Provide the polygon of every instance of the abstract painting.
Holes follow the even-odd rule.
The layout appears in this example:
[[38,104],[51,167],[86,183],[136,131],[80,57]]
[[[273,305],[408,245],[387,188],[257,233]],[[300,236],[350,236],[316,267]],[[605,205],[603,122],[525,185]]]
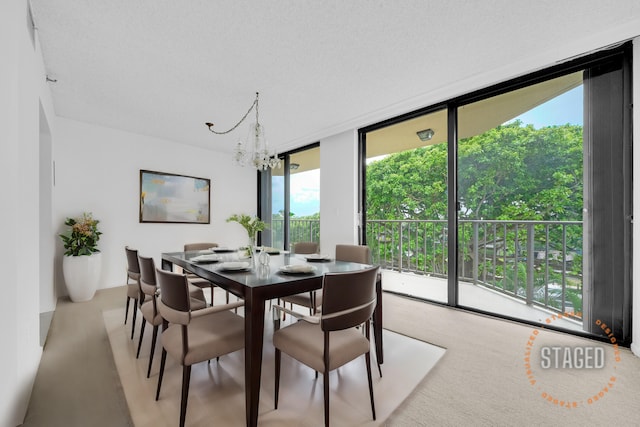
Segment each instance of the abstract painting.
[[210,224],[210,179],[146,170],[140,170],[139,223],[187,223]]

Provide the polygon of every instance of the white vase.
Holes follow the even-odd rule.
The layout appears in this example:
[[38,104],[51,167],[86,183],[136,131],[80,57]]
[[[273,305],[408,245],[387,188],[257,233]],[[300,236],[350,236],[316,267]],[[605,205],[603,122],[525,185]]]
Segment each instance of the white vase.
[[100,277],[101,267],[101,253],[97,252],[90,255],[78,256],[63,256],[63,274],[70,299],[74,302],[79,302],[88,301],[92,299],[96,291]]

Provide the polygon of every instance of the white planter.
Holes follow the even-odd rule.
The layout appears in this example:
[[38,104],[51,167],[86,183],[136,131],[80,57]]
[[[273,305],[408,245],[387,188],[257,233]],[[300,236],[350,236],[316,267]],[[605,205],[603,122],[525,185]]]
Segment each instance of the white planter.
[[98,252],[88,256],[63,256],[63,274],[70,299],[74,302],[79,302],[88,301],[92,299],[96,291],[100,277],[101,267],[101,253]]

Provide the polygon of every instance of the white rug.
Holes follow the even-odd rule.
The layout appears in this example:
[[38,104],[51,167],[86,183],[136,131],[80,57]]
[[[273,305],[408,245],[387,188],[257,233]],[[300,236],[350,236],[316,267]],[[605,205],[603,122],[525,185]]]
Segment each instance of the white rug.
[[[379,377],[375,363],[375,351],[372,351],[372,369],[377,420],[372,421],[364,358],[359,359],[331,373],[330,415],[332,424],[338,426],[380,426],[409,395],[435,365],[446,351],[442,348],[389,331],[383,330],[385,362],[382,366],[383,378]],[[134,340],[130,339],[130,322],[123,326],[124,308],[103,312],[104,319],[114,358],[134,423],[137,427],[152,426],[174,426],[178,423],[182,369],[168,356],[159,402],[154,400],[159,371],[161,350],[158,338],[150,379],[146,378],[152,330],[147,324],[139,360],[135,358],[140,330],[140,318],[137,325]],[[258,425],[264,426],[315,426],[323,424],[323,396],[322,375],[316,381],[314,371],[285,355],[282,359],[279,408],[274,411],[274,354],[271,339],[271,321],[265,323],[265,337]],[[192,367],[186,422],[189,426],[208,426],[212,425],[245,426],[244,353],[240,351],[220,358],[219,362],[201,363]]]

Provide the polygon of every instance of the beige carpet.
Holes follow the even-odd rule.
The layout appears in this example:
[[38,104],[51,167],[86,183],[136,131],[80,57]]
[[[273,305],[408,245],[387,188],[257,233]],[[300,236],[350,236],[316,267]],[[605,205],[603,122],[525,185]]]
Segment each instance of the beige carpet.
[[[525,367],[525,353],[534,327],[413,300],[385,293],[385,327],[445,347],[446,353],[426,378],[392,415],[386,423],[390,426],[597,426],[640,426],[640,359],[631,353],[628,348],[620,348],[619,362],[615,362],[612,346],[603,343],[549,330],[541,330],[534,343],[534,356],[531,361],[536,384],[530,384]],[[577,347],[596,346],[605,348],[605,367],[593,370],[559,369],[542,370],[539,356],[541,346]],[[596,401],[592,397],[599,394],[608,383],[611,376],[616,376],[615,384]],[[560,407],[559,401],[577,402],[577,408]],[[543,393],[559,398],[558,404],[545,400]]]
[[[441,348],[385,329],[384,334],[385,362],[383,366],[383,378],[379,377],[375,368],[373,377],[377,416],[377,422],[371,419],[366,372],[363,357],[331,373],[331,419],[333,425],[357,425],[372,426],[381,425],[425,377],[446,351]],[[150,341],[150,327],[146,331],[140,358],[135,359],[139,326],[133,341],[129,339],[131,330],[122,324],[123,308],[103,312],[105,324],[117,368],[134,423],[137,427],[152,426],[173,426],[178,422],[181,379],[181,368],[168,356],[160,401],[154,401],[160,362],[160,346],[156,350],[150,379],[146,378]],[[273,409],[273,347],[271,341],[271,321],[266,323],[259,419],[259,424],[265,426],[314,426],[322,424],[323,416],[322,378],[315,380],[313,371],[283,354],[280,400],[278,411]],[[203,363],[193,366],[186,425],[195,426],[215,425],[238,426],[245,425],[244,376],[243,369],[244,355],[242,351],[220,358],[220,362]]]

